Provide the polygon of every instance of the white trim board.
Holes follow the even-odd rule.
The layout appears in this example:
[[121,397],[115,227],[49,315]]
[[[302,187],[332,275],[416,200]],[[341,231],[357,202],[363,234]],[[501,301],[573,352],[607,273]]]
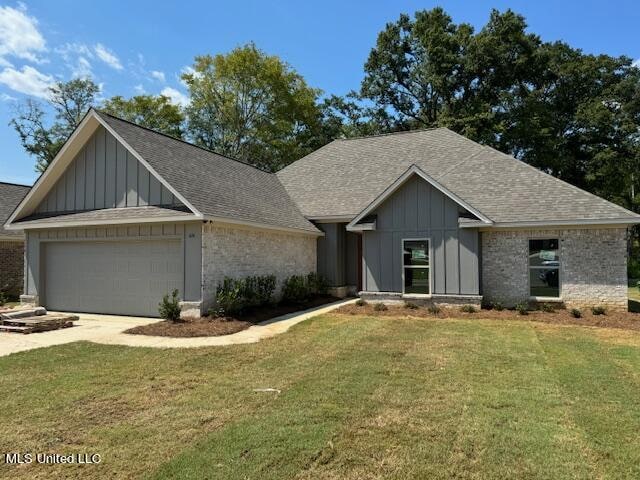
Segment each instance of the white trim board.
[[474,215],[486,225],[493,225],[493,221],[486,216],[440,184],[435,180],[414,164],[409,167],[403,174],[379,195],[347,225],[346,229],[351,232],[360,221],[373,211],[408,181],[413,175],[417,175],[442,193]]

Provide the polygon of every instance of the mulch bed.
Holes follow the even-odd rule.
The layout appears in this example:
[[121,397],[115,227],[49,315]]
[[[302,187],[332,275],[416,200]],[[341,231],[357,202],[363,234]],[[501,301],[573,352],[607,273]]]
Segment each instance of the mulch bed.
[[540,311],[529,311],[527,315],[521,315],[513,310],[504,310],[500,311],[480,309],[474,313],[465,313],[456,308],[442,308],[438,314],[432,314],[424,307],[413,309],[407,308],[402,305],[396,306],[390,306],[384,311],[376,311],[371,303],[363,306],[359,306],[352,304],[337,309],[334,313],[349,315],[359,315],[389,317],[407,317],[430,318],[456,318],[497,319],[530,321],[557,324],[588,326],[634,330],[640,330],[640,313],[616,311],[607,311],[605,315],[593,315],[589,309],[582,309],[582,318],[575,318],[571,316],[569,310],[559,309],[551,313]]
[[155,336],[178,337],[196,337],[229,335],[246,329],[255,324],[283,315],[316,307],[339,300],[331,296],[320,296],[300,305],[279,305],[267,306],[249,310],[243,314],[236,317],[219,317],[187,318],[180,322],[161,321],[128,329],[124,333]]

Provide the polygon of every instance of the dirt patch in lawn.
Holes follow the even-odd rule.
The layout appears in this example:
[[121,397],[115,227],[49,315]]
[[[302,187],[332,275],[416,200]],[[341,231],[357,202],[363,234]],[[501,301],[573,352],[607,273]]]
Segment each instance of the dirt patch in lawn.
[[252,323],[245,321],[231,319],[227,320],[226,319],[210,318],[205,317],[198,319],[187,319],[181,322],[160,321],[160,322],[139,326],[126,330],[124,333],[143,335],[173,337],[191,337],[218,336],[236,333],[250,327]]
[[362,306],[351,304],[341,307],[334,312],[349,315],[357,315],[395,317],[442,318],[464,318],[518,320],[560,324],[588,326],[634,330],[640,330],[640,313],[613,311],[608,311],[603,315],[594,315],[590,309],[581,309],[582,317],[576,318],[571,315],[570,310],[558,309],[551,312],[546,312],[538,310],[529,311],[525,316],[514,310],[496,310],[478,309],[473,313],[464,312],[457,308],[441,308],[438,313],[432,313],[426,307],[408,308],[402,305],[387,306],[386,310],[375,310],[375,304],[368,303]]
[[177,337],[196,337],[229,335],[246,329],[255,324],[284,315],[324,305],[340,299],[330,296],[321,296],[304,303],[296,305],[279,304],[252,309],[238,316],[216,317],[207,316],[202,318],[187,318],[179,322],[160,321],[156,323],[134,327],[125,331],[124,333],[154,336]]

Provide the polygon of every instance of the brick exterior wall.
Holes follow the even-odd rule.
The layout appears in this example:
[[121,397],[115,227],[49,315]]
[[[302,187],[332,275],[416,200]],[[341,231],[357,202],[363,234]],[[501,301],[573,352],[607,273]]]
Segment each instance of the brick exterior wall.
[[22,293],[23,287],[24,261],[24,242],[4,241],[0,241],[0,289],[7,289],[7,293],[11,296],[17,297]]
[[226,276],[238,279],[254,275],[276,275],[278,293],[283,280],[294,274],[306,274],[316,271],[316,252],[317,238],[313,236],[286,233],[267,230],[259,230],[241,227],[204,224],[202,234],[203,286],[203,314],[214,305],[216,287]]
[[627,309],[627,231],[623,228],[593,229],[491,231],[482,233],[482,285],[484,298],[490,301],[499,301],[509,306],[529,299],[528,242],[529,238],[559,238],[560,262],[560,297],[568,307],[583,307],[602,305],[612,309]]

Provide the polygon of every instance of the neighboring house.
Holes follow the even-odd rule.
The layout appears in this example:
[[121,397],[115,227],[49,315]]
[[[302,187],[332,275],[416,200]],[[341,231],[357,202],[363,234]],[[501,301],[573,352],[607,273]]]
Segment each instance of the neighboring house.
[[258,274],[275,274],[280,282],[287,276],[317,271],[327,278],[336,293],[360,292],[362,296],[384,300],[412,299],[446,304],[479,303],[483,297],[509,305],[526,300],[562,301],[569,305],[607,305],[612,308],[626,308],[626,263],[627,227],[640,221],[640,216],[543,173],[515,159],[444,129],[436,129],[335,141],[273,175],[253,167],[99,112],[91,110],[6,224],[8,229],[25,229],[27,238],[25,302],[40,303],[51,309],[156,316],[159,297],[174,288],[179,288],[185,313],[201,314],[214,304],[216,286],[226,276],[239,278]]
[[24,234],[19,231],[3,229],[3,226],[5,222],[30,189],[31,187],[9,183],[0,182],[0,292],[3,292],[11,297],[17,297],[22,292],[23,286],[24,258]]

